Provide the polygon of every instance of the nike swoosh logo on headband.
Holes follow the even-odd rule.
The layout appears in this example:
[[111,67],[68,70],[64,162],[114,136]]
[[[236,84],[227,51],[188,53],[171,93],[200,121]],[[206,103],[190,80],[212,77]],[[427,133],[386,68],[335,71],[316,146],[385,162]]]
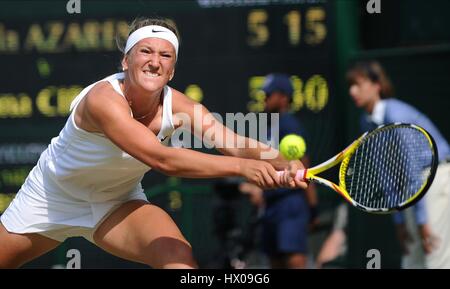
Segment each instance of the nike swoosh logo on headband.
[[163,32],[165,31],[160,31],[152,29],[153,34],[154,33]]

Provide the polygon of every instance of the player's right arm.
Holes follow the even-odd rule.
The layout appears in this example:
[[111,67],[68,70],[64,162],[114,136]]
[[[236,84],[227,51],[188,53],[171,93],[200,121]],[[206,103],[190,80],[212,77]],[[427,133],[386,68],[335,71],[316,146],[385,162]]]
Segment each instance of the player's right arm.
[[131,117],[129,106],[122,96],[118,95],[108,83],[100,83],[92,89],[79,106],[77,110],[76,119],[81,127],[92,132],[101,132],[120,148],[132,156],[151,167],[167,175],[194,178],[209,178],[233,176],[242,176],[258,186],[268,188],[277,186],[279,181],[274,167],[266,162],[225,156],[218,156],[181,148],[173,148],[162,145],[153,132],[141,123]]

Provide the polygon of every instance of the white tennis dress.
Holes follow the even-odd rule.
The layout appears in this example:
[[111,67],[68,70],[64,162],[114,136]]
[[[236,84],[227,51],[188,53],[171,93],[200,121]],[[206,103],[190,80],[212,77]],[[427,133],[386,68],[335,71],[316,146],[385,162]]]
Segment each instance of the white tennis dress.
[[[123,151],[102,134],[88,132],[78,127],[75,123],[74,117],[77,106],[83,98],[97,82],[83,89],[70,105],[71,113],[64,127],[58,137],[53,138],[47,149],[42,153],[36,166],[32,169],[18,193],[1,217],[1,222],[9,232],[18,233],[38,233],[62,242],[69,237],[81,235],[93,243],[92,234],[106,216],[123,203],[130,200],[147,200],[141,185],[141,180],[150,167]],[[160,131],[157,137],[166,145],[174,129],[172,118],[172,91],[167,85],[164,90],[162,122]],[[123,96],[118,80],[124,77],[123,73],[118,73],[99,81],[108,81],[118,93]]]

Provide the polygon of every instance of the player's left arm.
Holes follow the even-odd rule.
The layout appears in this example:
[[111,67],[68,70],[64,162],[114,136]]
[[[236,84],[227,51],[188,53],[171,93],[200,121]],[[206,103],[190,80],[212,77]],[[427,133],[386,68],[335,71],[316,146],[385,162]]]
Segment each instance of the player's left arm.
[[[253,139],[239,135],[225,126],[211,114],[205,106],[190,99],[180,92],[173,89],[173,109],[175,126],[183,126],[191,131],[193,135],[215,148],[224,155],[252,159],[264,160],[270,163],[276,170],[289,170],[295,177],[296,170],[304,168],[302,161],[288,161],[275,149],[263,143]],[[185,117],[188,117],[190,121],[186,123]]]

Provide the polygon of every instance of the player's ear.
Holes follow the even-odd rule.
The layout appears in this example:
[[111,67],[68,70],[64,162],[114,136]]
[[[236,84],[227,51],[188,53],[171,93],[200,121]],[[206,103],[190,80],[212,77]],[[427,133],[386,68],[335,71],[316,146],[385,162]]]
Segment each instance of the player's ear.
[[173,68],[172,72],[171,72],[169,77],[169,81],[171,81],[174,76],[175,70],[175,68]]
[[128,55],[125,55],[122,60],[121,65],[122,63],[122,70],[124,71],[128,70]]

